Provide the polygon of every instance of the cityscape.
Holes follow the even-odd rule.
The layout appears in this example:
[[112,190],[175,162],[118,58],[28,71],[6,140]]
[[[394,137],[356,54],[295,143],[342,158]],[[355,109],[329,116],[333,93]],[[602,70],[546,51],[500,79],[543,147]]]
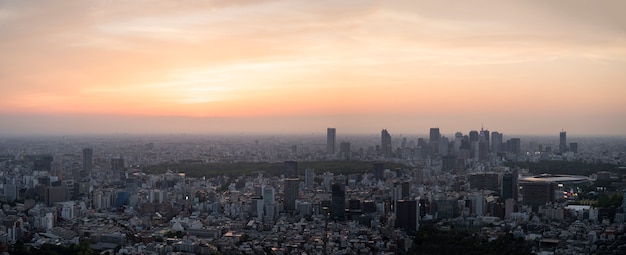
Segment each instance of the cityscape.
[[475,1],[376,0],[208,0],[74,1],[0,0],[0,250],[0,254],[148,255],[207,254],[379,254],[626,254],[626,14],[626,1],[544,0]]
[[410,137],[393,134],[392,130],[382,129],[379,136],[345,135],[337,128],[327,128],[326,135],[272,136],[147,135],[89,136],[7,137],[1,139],[2,201],[0,241],[3,252],[38,254],[54,251],[69,252],[58,247],[81,247],[91,252],[114,254],[366,254],[456,253],[472,249],[465,246],[434,247],[418,243],[424,233],[466,233],[474,242],[505,243],[509,249],[498,248],[491,253],[506,252],[548,254],[613,254],[626,248],[624,227],[626,203],[622,203],[625,181],[626,140],[618,137],[571,137],[565,130],[552,137],[509,137],[504,133],[482,129],[455,133],[448,138],[439,128],[431,128],[428,134]]

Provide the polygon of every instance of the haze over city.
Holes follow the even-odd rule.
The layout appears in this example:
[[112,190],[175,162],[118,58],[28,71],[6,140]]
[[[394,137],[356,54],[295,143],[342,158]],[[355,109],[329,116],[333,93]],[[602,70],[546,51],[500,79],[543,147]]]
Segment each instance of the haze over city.
[[553,135],[564,129],[571,135],[626,135],[626,29],[625,2],[546,1],[467,2],[395,1],[391,3],[374,1],[188,1],[0,1],[0,135],[53,134],[170,133],[323,133],[326,127],[336,127],[339,133],[378,134],[383,127],[395,134],[425,133],[430,127],[440,127],[444,134],[486,128],[512,134]]

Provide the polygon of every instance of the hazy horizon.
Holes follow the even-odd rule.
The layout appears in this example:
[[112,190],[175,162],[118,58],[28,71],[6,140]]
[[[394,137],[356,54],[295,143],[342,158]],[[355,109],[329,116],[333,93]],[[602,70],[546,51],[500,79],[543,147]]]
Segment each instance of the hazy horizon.
[[291,1],[280,0],[190,1],[62,1],[0,1],[0,135],[4,134],[227,133],[269,133],[300,134],[324,132],[327,127],[336,127],[339,133],[372,134],[386,127],[392,135],[426,133],[430,127],[439,127],[444,134],[485,128],[507,134],[552,135],[564,130],[573,135],[626,135],[626,18],[624,1],[511,1],[501,2],[479,1]]
[[[483,128],[492,132],[497,131],[508,137],[513,135],[544,136],[558,136],[559,132],[566,131],[569,137],[598,136],[626,136],[626,133],[609,132],[601,126],[596,126],[597,130],[588,130],[565,125],[560,129],[560,122],[550,122],[546,118],[543,126],[537,127],[534,122],[526,125],[486,122],[481,122],[470,117],[445,120],[437,117],[425,118],[421,122],[418,117],[377,116],[376,120],[384,120],[380,122],[370,120],[371,116],[307,116],[243,118],[235,118],[215,117],[211,118],[168,116],[117,116],[113,115],[85,116],[68,115],[62,116],[32,115],[17,115],[9,116],[2,116],[3,124],[0,128],[0,136],[45,135],[103,135],[130,134],[143,135],[191,134],[244,135],[300,135],[315,134],[326,135],[326,129],[330,127],[337,128],[337,135],[379,135],[382,129],[387,129],[393,136],[402,135],[427,135],[431,127],[439,127],[441,134],[451,136],[458,131],[466,135],[469,131]],[[430,124],[435,120],[441,120],[436,124]]]

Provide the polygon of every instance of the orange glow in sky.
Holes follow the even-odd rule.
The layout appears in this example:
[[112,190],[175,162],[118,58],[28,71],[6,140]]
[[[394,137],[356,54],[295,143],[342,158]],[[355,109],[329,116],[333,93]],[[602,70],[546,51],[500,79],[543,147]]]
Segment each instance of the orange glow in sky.
[[[299,133],[323,130],[327,127],[336,127],[343,132],[377,133],[382,128],[408,133],[426,132],[428,127],[439,126],[450,133],[479,128],[483,122],[493,129],[511,133],[550,134],[565,128],[571,133],[592,134],[626,134],[626,14],[626,2],[617,0],[594,3],[587,1],[391,1],[276,1],[272,0],[186,1],[0,1],[0,121],[0,133],[31,132],[46,133],[46,128],[30,129],[25,127],[49,125],[57,115],[66,118],[121,118],[115,129],[50,125],[51,131],[86,132],[143,131],[124,126],[124,118],[150,118],[151,123],[178,118],[179,126],[163,125],[152,132],[179,132],[179,128],[191,132],[247,132],[254,128]],[[187,127],[199,119],[215,121],[217,117],[221,125],[204,124],[196,130]],[[37,122],[44,115],[49,122]]]

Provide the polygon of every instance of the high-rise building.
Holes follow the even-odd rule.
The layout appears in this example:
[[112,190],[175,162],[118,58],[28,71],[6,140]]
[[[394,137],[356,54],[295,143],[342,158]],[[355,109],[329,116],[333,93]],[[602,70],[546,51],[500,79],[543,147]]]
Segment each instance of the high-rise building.
[[334,155],[335,153],[336,135],[336,129],[334,128],[327,128],[327,154],[330,155]]
[[498,185],[499,183],[498,178],[499,180],[499,178],[498,174],[494,173],[473,173],[475,174],[470,174],[468,177],[470,185],[470,189],[483,190],[498,191],[499,189]]
[[569,151],[573,152],[574,153],[578,153],[578,143],[570,143],[569,146]]
[[406,231],[417,231],[418,227],[418,218],[419,214],[418,209],[418,204],[416,200],[400,200],[396,201],[396,207],[397,207],[395,211],[396,215],[395,223],[395,227],[404,229]]
[[523,197],[523,205],[530,205],[535,213],[538,209],[538,207],[544,205],[549,202],[555,202],[555,194],[556,184],[553,182],[525,182],[520,184]]
[[296,210],[296,200],[299,199],[299,186],[300,182],[299,178],[287,178],[285,179],[284,180],[284,187],[283,191],[284,195],[284,201],[283,205],[284,207],[284,211],[288,212],[292,212]]
[[567,144],[566,133],[565,131],[561,131],[560,134],[559,151],[560,153],[564,153],[567,152]]
[[82,153],[82,158],[83,162],[82,165],[83,169],[86,173],[87,176],[91,176],[92,171],[93,167],[93,149],[91,148],[83,148]]
[[514,154],[518,154],[521,153],[521,143],[520,138],[512,138],[508,141],[510,141],[510,152]]
[[479,135],[478,131],[474,130],[473,130],[469,132],[469,141],[470,143],[475,141],[479,141]]
[[485,143],[485,144],[487,147],[487,151],[489,151],[490,141],[490,134],[489,130],[485,130],[481,128],[481,130],[479,134],[479,141]]
[[502,186],[501,195],[503,200],[512,199],[514,200],[512,201],[518,201],[518,193],[519,189],[518,182],[518,174],[517,170],[512,171],[514,172],[509,173],[505,173],[502,177]]
[[332,189],[331,208],[331,217],[333,220],[337,220],[341,221],[345,220],[345,185],[338,183],[333,183],[331,189]]
[[373,164],[373,176],[374,180],[380,181],[384,180],[384,163],[380,162],[378,162]]
[[438,142],[441,135],[440,136],[440,132],[439,128],[430,128],[430,138],[429,142],[432,144],[436,144],[436,142]]
[[298,162],[296,161],[285,161],[284,164],[284,178],[298,178]]
[[305,184],[306,188],[310,188],[309,189],[314,187],[314,182],[315,174],[314,169],[308,168],[306,169],[305,170]]
[[439,137],[439,141],[437,143],[437,154],[440,156],[447,156],[449,151],[449,141],[447,137],[443,136],[441,137]]
[[384,128],[381,132],[381,145],[380,149],[381,151],[381,155],[385,157],[391,157],[392,154],[391,137],[387,130],[385,129]]
[[503,141],[503,135],[500,133],[496,131],[495,131],[491,133],[491,151],[496,154],[502,152],[502,148],[501,148]]
[[351,153],[351,144],[348,142],[341,142],[340,145],[340,150],[341,158],[344,159],[350,159]]
[[113,178],[118,179],[120,179],[121,176],[124,168],[124,159],[122,158],[112,158],[111,161],[111,170],[113,174]]

